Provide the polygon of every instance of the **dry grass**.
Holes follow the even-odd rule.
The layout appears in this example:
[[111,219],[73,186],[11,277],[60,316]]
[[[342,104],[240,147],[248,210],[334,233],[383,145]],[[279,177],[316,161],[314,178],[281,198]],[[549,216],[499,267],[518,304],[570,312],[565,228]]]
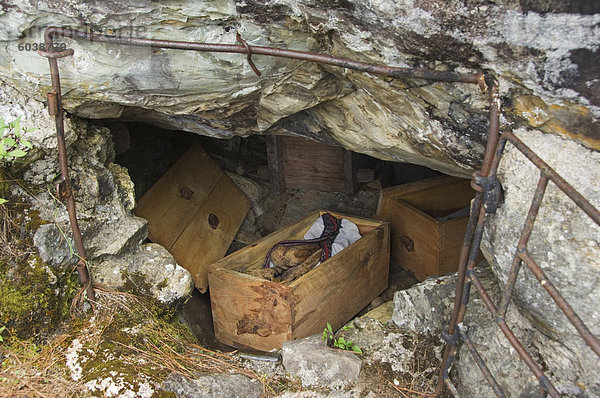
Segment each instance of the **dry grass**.
[[[85,382],[106,377],[112,369],[121,372],[127,368],[132,374],[132,381],[144,374],[150,377],[154,388],[158,390],[163,379],[174,371],[191,378],[199,374],[237,373],[261,381],[264,396],[273,396],[284,384],[281,380],[267,379],[252,370],[243,367],[234,355],[209,350],[196,344],[193,337],[180,326],[168,323],[156,316],[152,303],[145,299],[126,293],[108,291],[97,286],[97,300],[94,315],[78,321],[75,317],[75,324],[82,323],[55,337],[45,345],[38,346],[33,343],[13,338],[0,345],[2,362],[0,369],[0,397],[63,397],[88,396],[92,393],[86,389]],[[81,354],[88,355],[87,360],[82,360],[82,378],[73,381],[73,372],[67,365],[67,353],[75,338],[83,343]],[[111,339],[111,333],[122,328],[124,320],[134,320],[138,322],[129,325],[137,329],[134,334],[121,333]],[[113,357],[109,364],[106,352]],[[102,366],[94,365],[94,360]]]
[[131,313],[141,310],[145,312],[144,318],[147,322],[142,326],[141,333],[152,338],[137,339],[129,343],[117,342],[115,343],[123,349],[122,361],[129,363],[139,363],[141,359],[155,370],[165,374],[177,372],[189,377],[202,373],[239,373],[258,380],[262,383],[265,394],[269,388],[268,383],[254,371],[244,368],[233,355],[210,350],[195,343],[195,339],[189,334],[183,333],[165,326],[165,322],[157,321],[156,317],[147,301],[131,294],[118,292],[109,292],[96,288],[99,299],[97,312],[101,312],[105,309],[113,310],[117,309]]
[[[161,314],[166,310],[160,308],[151,300],[126,293],[110,291],[96,285],[97,299],[92,305],[94,309],[93,314],[83,314],[78,300],[81,295],[76,295],[71,308],[71,318],[62,328],[61,332],[40,343],[40,336],[31,336],[31,340],[22,340],[11,334],[15,331],[4,330],[0,344],[0,397],[76,397],[93,395],[84,384],[92,380],[109,376],[113,369],[131,380],[135,388],[136,377],[144,375],[155,390],[159,390],[162,381],[173,371],[191,377],[203,373],[235,373],[259,380],[265,397],[275,395],[275,390],[281,391],[288,383],[284,380],[268,379],[244,367],[233,353],[226,354],[209,350],[197,344],[196,338],[183,325],[167,322]],[[0,206],[0,259],[11,264],[21,263],[35,252],[27,226],[36,215],[27,216],[30,205],[23,203],[8,203]],[[67,365],[67,355],[76,339],[83,344],[79,356],[82,371],[80,377],[74,379],[73,370]],[[135,333],[126,333],[122,330],[135,329]]]
[[84,395],[83,386],[71,380],[64,365],[64,356],[61,347],[69,336],[64,334],[55,337],[52,342],[46,345],[40,346],[30,342],[13,339],[10,346],[2,346],[2,364],[0,368],[0,396],[5,397],[71,397]]
[[[422,336],[415,341],[415,345],[413,349],[414,355],[411,369],[401,375],[400,379],[398,384],[390,382],[391,386],[398,391],[401,397],[405,398],[412,397],[436,397],[433,393],[436,389],[439,373],[440,360],[438,356],[440,350],[439,343],[435,338]],[[440,398],[446,397],[445,393],[441,393]]]
[[30,206],[26,205],[18,206],[14,204],[4,204],[0,206],[0,257],[9,258],[17,258],[34,253],[32,249],[23,244],[24,239],[19,234],[20,230],[24,223],[24,212],[16,207]]
[[[369,391],[380,397],[423,398],[436,397],[435,392],[439,375],[441,343],[435,338],[430,336],[418,336],[407,332],[400,338],[405,348],[413,354],[409,361],[402,360],[401,371],[395,371],[392,364],[394,360],[390,357],[390,362],[367,358],[361,370],[360,383],[365,387],[365,391]],[[443,391],[439,398],[446,398],[452,396]],[[398,329],[388,325],[395,333],[400,333]]]

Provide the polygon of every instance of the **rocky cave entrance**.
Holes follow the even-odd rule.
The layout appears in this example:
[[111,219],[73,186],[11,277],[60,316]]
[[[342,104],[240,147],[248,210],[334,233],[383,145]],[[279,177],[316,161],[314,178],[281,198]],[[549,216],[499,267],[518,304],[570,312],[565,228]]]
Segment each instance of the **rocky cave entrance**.
[[[372,218],[375,214],[381,189],[388,187],[419,181],[445,175],[439,172],[420,165],[385,161],[360,154],[353,153],[354,171],[365,182],[355,181],[353,192],[329,192],[312,189],[302,189],[286,188],[277,193],[270,183],[267,151],[268,137],[257,135],[219,139],[182,131],[167,130],[156,126],[137,122],[126,122],[107,120],[98,123],[110,128],[116,155],[116,163],[127,168],[135,187],[136,202],[144,195],[191,146],[199,144],[238,185],[242,186],[252,205],[228,250],[228,255],[269,234],[317,209],[325,209],[355,216]],[[203,346],[227,352],[234,349],[215,339],[210,303],[210,290],[203,294],[194,288],[192,297],[180,312],[181,317],[189,326]],[[412,272],[403,268],[393,258],[390,263],[388,288],[357,315],[361,315],[387,301],[392,300],[395,291],[408,288],[419,282]]]

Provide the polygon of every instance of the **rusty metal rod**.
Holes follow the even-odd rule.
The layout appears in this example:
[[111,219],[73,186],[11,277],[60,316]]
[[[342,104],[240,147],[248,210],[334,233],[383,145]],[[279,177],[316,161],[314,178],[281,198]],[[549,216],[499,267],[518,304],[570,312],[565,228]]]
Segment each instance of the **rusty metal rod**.
[[464,341],[471,355],[483,374],[487,381],[490,385],[497,396],[501,398],[505,398],[506,396],[489,369],[473,343],[469,337],[459,323],[458,330],[462,340]]
[[505,133],[505,134],[512,144],[517,148],[548,177],[558,187],[589,216],[600,226],[600,211],[597,209],[573,187],[568,183],[554,170],[536,154],[522,141],[512,133]]
[[[468,302],[470,287],[466,280],[466,272],[473,245],[479,250],[479,242],[474,244],[474,237],[478,229],[482,230],[485,219],[485,212],[482,205],[482,191],[477,190],[475,195],[460,254],[457,275],[457,282],[452,316],[447,330],[451,336],[457,333],[456,326],[463,320]],[[491,80],[487,85],[490,105],[489,114],[489,132],[480,176],[487,177],[491,170],[495,174],[504,148],[505,140],[499,143],[499,122],[500,104],[497,84]],[[458,350],[447,343],[445,347],[441,362],[440,374],[435,392],[436,396],[441,393],[445,385],[445,379],[448,375],[447,371]]]
[[499,307],[499,312],[502,317],[505,317],[510,300],[521,266],[522,261],[519,256],[519,251],[527,245],[541,204],[543,199],[548,182],[548,177],[540,171],[540,176],[537,187],[535,191],[533,200],[527,215],[526,219],[513,259],[510,271],[509,272],[507,281],[503,289],[503,293],[501,303]]
[[508,326],[503,317],[500,316],[496,307],[483,286],[475,274],[473,270],[468,270],[467,275],[475,287],[481,298],[499,327],[512,346],[516,350],[520,357],[526,364],[549,394],[556,398],[560,397],[560,394],[546,376],[512,331],[512,329]]
[[79,258],[77,266],[78,275],[80,283],[85,287],[87,296],[91,301],[95,300],[95,293],[87,267],[86,259],[87,257],[77,219],[75,204],[74,198],[72,194],[71,181],[69,176],[64,129],[64,120],[61,96],[60,78],[57,61],[57,57],[48,57],[53,91],[49,94],[54,97],[53,104],[54,109],[51,110],[55,117],[55,123],[57,134],[57,142],[60,172],[64,188],[66,205],[72,231]]
[[529,268],[538,280],[542,286],[548,293],[573,325],[583,339],[592,350],[600,357],[600,341],[593,335],[573,309],[567,302],[552,282],[547,277],[541,268],[530,255],[525,248],[519,248],[519,257]]
[[342,67],[359,71],[395,77],[406,77],[451,82],[459,82],[480,84],[483,73],[465,74],[448,71],[439,71],[423,68],[401,68],[363,62],[321,54],[301,51],[289,50],[271,47],[230,44],[202,43],[150,39],[109,35],[90,33],[63,27],[49,27],[45,33],[45,40],[47,44],[52,42],[52,37],[59,36],[88,41],[156,48],[189,50],[209,52],[237,53],[250,55],[263,55],[303,60]]

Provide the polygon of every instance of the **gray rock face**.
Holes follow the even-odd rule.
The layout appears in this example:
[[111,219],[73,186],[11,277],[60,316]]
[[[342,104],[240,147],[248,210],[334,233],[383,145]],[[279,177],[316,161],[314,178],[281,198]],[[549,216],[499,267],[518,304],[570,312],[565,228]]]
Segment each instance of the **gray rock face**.
[[[593,365],[598,359],[590,349],[579,346],[568,340],[556,340],[537,332],[536,326],[515,307],[510,306],[506,318],[508,324],[534,358],[543,358],[546,374],[561,393],[577,396],[597,396],[599,386]],[[469,306],[463,325],[499,384],[508,396],[529,396],[537,387],[537,381],[497,326],[478,294],[472,289]],[[437,279],[432,278],[405,291],[396,292],[393,320],[401,328],[410,332],[420,334],[425,332],[439,338],[442,328],[447,327],[452,309],[456,279],[449,276]],[[454,364],[455,374],[451,379],[462,396],[490,396],[494,395],[465,346],[462,346],[457,363]],[[498,304],[501,296],[498,282],[490,267],[483,263],[476,268],[477,275],[494,302]],[[444,314],[441,316],[423,317],[422,312],[434,314]]]
[[[66,139],[68,146],[69,165],[79,223],[88,259],[92,265],[92,277],[95,282],[103,283],[112,288],[123,288],[126,284],[125,275],[129,275],[137,283],[142,285],[141,289],[165,303],[174,304],[187,299],[193,286],[188,272],[177,265],[174,259],[163,248],[156,245],[138,246],[147,236],[147,221],[132,215],[131,211],[135,205],[133,185],[125,169],[115,164],[113,144],[108,129],[91,125],[77,118],[68,118],[66,122]],[[76,263],[78,259],[65,206],[54,197],[52,180],[58,173],[54,122],[46,112],[42,103],[28,98],[9,86],[3,86],[0,96],[6,100],[0,107],[0,115],[9,121],[21,115],[22,126],[35,130],[27,134],[35,149],[27,157],[35,161],[24,172],[24,178],[28,183],[40,187],[40,193],[30,198],[41,218],[52,223],[40,225],[33,238],[42,260],[57,270]],[[30,195],[26,192],[20,193],[25,196]]]
[[100,283],[114,289],[121,289],[126,286],[138,293],[151,295],[166,304],[171,305],[179,304],[186,301],[191,295],[194,285],[190,273],[178,265],[172,255],[161,246],[157,244],[150,243],[136,247],[132,250],[119,256],[107,256],[91,266],[91,271],[95,282]]
[[77,263],[77,259],[73,251],[75,247],[72,239],[72,235],[67,238],[68,235],[62,233],[63,229],[58,228],[58,226],[54,224],[44,224],[39,227],[34,236],[34,243],[38,249],[39,257],[45,262],[53,266],[59,266],[65,264],[73,265]]
[[[129,217],[124,219],[120,219],[106,223],[92,223],[86,222],[81,225],[83,239],[88,258],[92,260],[108,255],[118,255],[141,243],[147,236],[147,221],[138,217]],[[40,226],[34,237],[34,242],[43,261],[55,266],[77,263],[78,259],[70,225],[63,223],[59,224],[45,224]]]
[[263,390],[259,381],[255,379],[251,379],[245,376],[237,374],[203,375],[193,379],[189,379],[182,375],[177,373],[171,373],[164,382],[162,386],[164,390],[175,393],[177,398],[194,398],[198,397],[215,398],[256,398],[260,397]]
[[[593,333],[600,336],[600,311],[596,303],[600,302],[600,281],[597,274],[600,264],[600,228],[551,182],[549,184],[529,242],[529,251],[532,256]],[[489,228],[485,236],[483,247],[496,274],[505,283],[510,268],[512,258],[539,176],[539,171],[517,150],[509,144],[499,169],[499,175],[504,191],[504,204],[490,221]],[[600,209],[600,167],[600,153],[588,149],[572,141],[552,136],[543,136],[522,128],[515,133],[595,206]],[[515,294],[516,304],[530,315],[541,330],[557,339],[579,340],[577,333],[524,263]]]
[[264,210],[259,205],[262,199],[264,198],[268,191],[268,188],[264,186],[257,182],[250,179],[231,172],[225,172],[231,179],[234,183],[247,197],[250,201],[252,210],[256,215],[260,215],[264,213]]
[[[468,71],[483,67],[499,77],[503,96],[507,99],[506,120],[518,125],[529,125],[542,131],[570,135],[597,149],[599,104],[597,76],[599,31],[595,28],[600,17],[574,5],[566,9],[556,2],[542,8],[535,2],[436,1],[418,0],[329,3],[285,0],[275,2],[185,1],[174,4],[129,1],[76,4],[68,2],[30,2],[18,0],[0,13],[0,77],[30,95],[43,99],[49,87],[48,62],[33,51],[19,51],[19,44],[41,43],[44,27],[53,24],[126,36],[234,44],[236,29],[251,44],[328,53],[353,59],[402,67],[423,66],[441,70]],[[303,135],[385,159],[416,163],[464,177],[480,163],[487,132],[487,100],[474,85],[433,83],[412,79],[392,80],[333,67],[264,56],[253,57],[263,77],[254,76],[243,55],[148,49],[59,39],[76,51],[74,56],[60,60],[66,109],[85,118],[117,118],[145,121],[222,138],[259,132]]]
[[331,388],[341,387],[356,380],[359,375],[362,361],[355,355],[350,352],[327,347],[322,340],[320,335],[314,335],[303,339],[288,341],[283,343],[282,352],[282,358],[284,367],[291,375],[299,377],[305,386],[327,386]]
[[438,278],[430,278],[421,283],[416,285],[409,289],[397,291],[394,296],[394,309],[392,317],[392,321],[400,328],[417,333],[436,335],[440,335],[442,330],[442,326],[449,321],[451,312],[453,307],[456,287],[456,275],[449,275]]

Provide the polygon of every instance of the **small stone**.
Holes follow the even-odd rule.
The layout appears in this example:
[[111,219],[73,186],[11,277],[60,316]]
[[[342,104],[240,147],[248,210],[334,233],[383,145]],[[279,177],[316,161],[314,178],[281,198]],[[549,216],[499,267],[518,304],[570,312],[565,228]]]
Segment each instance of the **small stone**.
[[226,173],[239,189],[242,190],[251,202],[253,204],[258,204],[265,195],[267,191],[265,187],[258,183],[250,179],[231,172],[226,172]]
[[300,378],[304,386],[341,387],[353,382],[358,378],[363,361],[351,352],[327,347],[323,341],[321,335],[314,335],[303,339],[288,341],[283,343],[282,354],[283,364],[286,370],[292,375]]
[[436,335],[440,334],[444,324],[448,322],[453,306],[456,287],[456,275],[455,274],[438,278],[430,278],[408,289],[397,291],[394,296],[394,306],[392,318],[393,322],[401,329],[421,334],[431,334]]
[[261,234],[257,231],[255,225],[249,223],[249,222],[246,218],[242,224],[235,237],[234,238],[235,241],[245,244],[249,244],[261,238]]
[[179,398],[194,398],[198,397],[211,398],[229,398],[234,397],[259,398],[263,390],[261,383],[255,379],[251,379],[243,375],[236,374],[203,375],[193,379],[189,379],[178,373],[172,373],[167,377],[162,386],[164,390],[172,392]]
[[66,226],[58,228],[56,224],[43,224],[38,229],[34,235],[34,243],[38,250],[39,255],[42,260],[50,265],[55,267],[60,265],[76,263],[75,257],[70,248],[75,246],[71,235],[64,235],[62,232]]
[[392,320],[394,309],[394,302],[391,300],[380,305],[368,312],[362,316],[374,319],[385,325]]
[[87,223],[83,224],[83,234],[84,244],[88,253],[88,257],[92,259],[108,255],[117,255],[126,251],[138,245],[147,238],[148,232],[148,224],[147,220],[133,216],[123,216],[121,218],[102,223]]

